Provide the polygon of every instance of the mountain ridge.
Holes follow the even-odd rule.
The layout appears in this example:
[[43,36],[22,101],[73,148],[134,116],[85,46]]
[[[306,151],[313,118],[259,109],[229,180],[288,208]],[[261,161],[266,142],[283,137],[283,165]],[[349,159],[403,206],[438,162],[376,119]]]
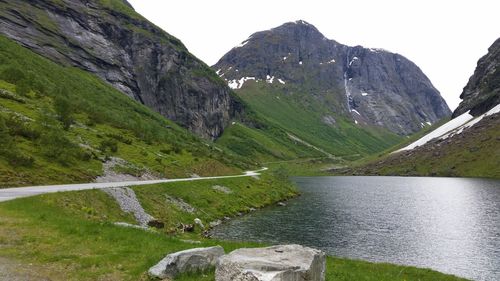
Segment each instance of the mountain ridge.
[[458,108],[454,111],[452,119],[415,141],[406,146],[387,155],[359,163],[355,167],[333,172],[344,174],[369,175],[441,176],[500,178],[500,150],[498,149],[500,137],[500,39],[497,39],[489,49],[488,53],[479,60],[476,68],[460,96],[462,100]]
[[370,49],[359,46],[350,47],[326,38],[317,28],[307,22],[300,20],[295,22],[289,22],[272,29],[254,33],[246,40],[223,56],[212,68],[234,89],[239,90],[247,80],[256,80],[279,83],[289,92],[299,91],[316,96],[320,99],[325,99],[334,92],[343,92],[345,96],[343,102],[339,105],[329,104],[331,110],[350,117],[354,122],[371,126],[379,126],[401,135],[407,135],[418,131],[428,123],[434,123],[452,113],[445,102],[429,80],[416,65],[402,56],[379,49]]

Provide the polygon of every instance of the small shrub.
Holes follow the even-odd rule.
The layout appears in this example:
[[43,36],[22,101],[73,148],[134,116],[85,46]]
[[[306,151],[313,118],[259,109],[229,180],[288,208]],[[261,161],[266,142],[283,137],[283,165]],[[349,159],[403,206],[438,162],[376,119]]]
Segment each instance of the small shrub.
[[26,76],[24,72],[18,68],[14,66],[10,66],[2,71],[0,75],[1,78],[6,81],[12,84],[16,84],[20,81],[26,78]]
[[8,156],[8,161],[11,166],[18,167],[22,166],[23,167],[32,167],[35,161],[36,160],[32,157],[27,155],[25,155],[16,151],[12,151]]
[[116,140],[108,139],[104,139],[106,140],[101,141],[99,148],[102,152],[104,152],[108,150],[111,152],[116,153],[118,150],[118,145]]
[[12,115],[7,119],[5,123],[9,129],[11,135],[15,136],[19,136],[23,137],[27,139],[34,140],[38,139],[40,136],[40,132],[31,124],[26,122],[16,115]]
[[179,144],[175,143],[173,144],[172,145],[172,151],[176,154],[180,154],[182,152],[182,148]]
[[27,79],[22,79],[24,80],[19,81],[16,86],[16,93],[22,96],[27,96],[31,89],[29,82],[28,83]]
[[[73,116],[74,108],[72,104],[70,103],[68,99],[60,95],[55,97],[54,104],[54,109],[56,113],[58,116],[58,120],[62,123],[64,130],[68,130],[70,127],[74,122],[75,121]],[[63,90],[59,90],[60,92],[65,91]]]
[[171,153],[172,151],[170,148],[168,149],[160,149],[160,152],[167,155]]
[[122,135],[114,134],[106,134],[106,136],[114,139],[125,144],[130,145],[134,142],[130,139]]
[[77,159],[81,159],[82,151],[77,145],[73,143],[65,136],[63,131],[59,128],[47,128],[47,130],[41,134],[39,145],[41,151],[43,155],[50,159],[55,160],[61,164],[66,166],[70,164]]

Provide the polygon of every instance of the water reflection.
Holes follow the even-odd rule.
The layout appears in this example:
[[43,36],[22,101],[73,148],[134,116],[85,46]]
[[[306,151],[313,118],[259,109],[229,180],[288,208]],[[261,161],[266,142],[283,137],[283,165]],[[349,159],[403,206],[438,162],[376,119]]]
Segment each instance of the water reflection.
[[269,208],[226,224],[214,231],[215,236],[226,239],[250,240],[274,243],[298,243],[322,249],[333,255],[345,257],[428,267],[441,271],[478,280],[500,280],[500,181],[491,180],[444,178],[358,177],[295,178],[302,191],[302,197],[292,201],[285,207]]

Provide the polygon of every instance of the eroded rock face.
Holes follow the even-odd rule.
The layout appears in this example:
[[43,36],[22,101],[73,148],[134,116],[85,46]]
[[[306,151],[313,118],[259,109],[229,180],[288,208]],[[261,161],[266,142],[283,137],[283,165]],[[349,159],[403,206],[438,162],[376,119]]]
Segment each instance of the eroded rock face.
[[326,265],[325,254],[318,250],[298,245],[280,245],[264,248],[239,249],[221,257],[217,263],[215,277],[216,281],[321,281],[325,280],[325,271]]
[[160,278],[172,278],[181,273],[190,272],[194,272],[208,269],[211,267],[215,266],[217,259],[225,254],[222,246],[214,246],[216,247],[200,248],[196,248],[173,253],[168,255],[157,264],[150,268],[148,272],[150,276]]
[[202,62],[189,53],[180,41],[152,24],[136,13],[127,2],[112,1],[112,6],[106,6],[103,1],[89,0],[56,1],[38,0],[28,1],[18,0],[0,1],[0,33],[47,58],[61,64],[75,66],[95,74],[122,92],[201,136],[212,139],[220,135],[232,116],[241,111],[241,105],[230,96],[230,89]]
[[433,123],[452,114],[442,97],[419,67],[404,57],[381,49],[370,49],[359,46],[350,47],[328,39],[313,26],[303,21],[298,21],[285,24],[273,29],[255,33],[238,47],[234,48],[221,58],[213,68],[229,85],[237,90],[245,83],[250,83],[257,80],[277,86],[286,93],[296,93],[310,95],[329,106],[332,112],[340,113],[361,123],[383,127],[401,135],[407,135],[420,130],[427,122]]
[[474,116],[478,116],[488,111],[496,105],[500,103],[500,39],[499,37],[488,50],[488,53],[479,60],[476,68],[473,74],[464,88],[460,97],[462,101],[458,107],[453,113],[452,118],[456,117],[468,111]]

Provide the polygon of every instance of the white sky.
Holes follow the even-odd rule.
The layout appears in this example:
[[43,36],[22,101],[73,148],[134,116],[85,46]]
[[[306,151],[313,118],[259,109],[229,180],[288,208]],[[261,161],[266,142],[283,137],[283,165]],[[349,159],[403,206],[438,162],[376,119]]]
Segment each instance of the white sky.
[[213,65],[229,50],[243,41],[255,32],[272,28],[287,22],[302,19],[314,25],[328,38],[350,46],[358,45],[375,48],[383,48],[403,55],[417,64],[429,78],[445,99],[452,110],[460,103],[459,96],[475,68],[478,59],[487,53],[487,49],[500,35],[500,0],[420,0],[416,1],[402,0],[310,0],[306,1],[286,0],[255,0],[251,1],[231,0],[173,0],[169,1],[151,0],[129,0],[136,10],[151,21],[169,33],[180,39],[192,53],[209,65]]

